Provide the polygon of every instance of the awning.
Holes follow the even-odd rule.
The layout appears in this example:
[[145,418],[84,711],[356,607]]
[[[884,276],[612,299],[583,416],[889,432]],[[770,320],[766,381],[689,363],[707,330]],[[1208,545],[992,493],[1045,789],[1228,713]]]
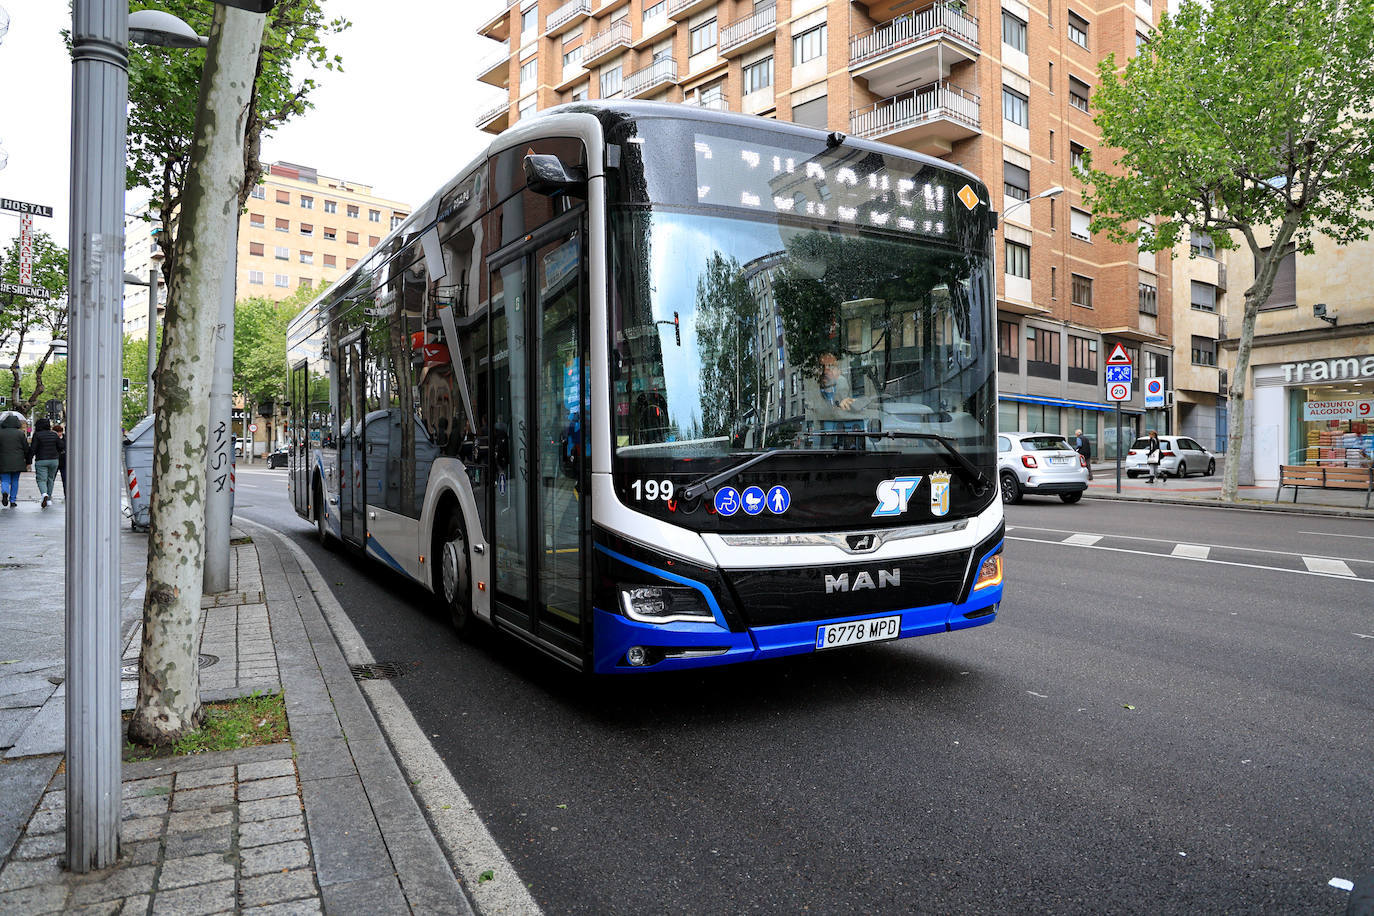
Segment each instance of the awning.
[[[1112,412],[1116,410],[1116,404],[1104,404],[1067,399],[1010,393],[1012,394],[999,394],[999,399],[1010,401],[1043,405],[1069,407],[1073,408],[1106,412]],[[1122,406],[1121,412],[1131,414],[1143,414],[1142,409]]]

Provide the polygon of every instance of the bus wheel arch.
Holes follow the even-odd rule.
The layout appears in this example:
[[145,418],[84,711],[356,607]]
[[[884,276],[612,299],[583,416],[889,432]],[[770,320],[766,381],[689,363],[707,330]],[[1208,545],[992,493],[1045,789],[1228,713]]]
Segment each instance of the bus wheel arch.
[[472,619],[471,574],[467,535],[461,507],[453,492],[445,492],[436,508],[433,532],[432,558],[435,565],[431,584],[439,605],[446,611],[455,630],[461,634],[466,630]]

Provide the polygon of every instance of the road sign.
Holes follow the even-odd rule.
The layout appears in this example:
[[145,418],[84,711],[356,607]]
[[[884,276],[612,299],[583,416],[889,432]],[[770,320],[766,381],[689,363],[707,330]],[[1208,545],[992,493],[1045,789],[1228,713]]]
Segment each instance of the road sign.
[[1129,383],[1111,383],[1107,385],[1107,400],[1118,402],[1129,400],[1131,396]]
[[0,293],[9,293],[34,298],[50,299],[52,295],[50,291],[43,287],[6,281],[0,281]]
[[8,198],[0,197],[0,209],[16,212],[28,215],[33,215],[52,218],[54,209],[50,206],[30,203]]
[[1149,408],[1163,408],[1165,404],[1164,380],[1161,376],[1144,379],[1144,407]]
[[21,284],[32,284],[33,239],[32,226],[32,217],[26,214],[21,216],[20,247],[20,254],[18,279]]
[[1129,363],[1125,365],[1106,365],[1106,383],[1112,383],[1117,382],[1124,383],[1129,385],[1132,381],[1132,367]]
[[1132,360],[1122,344],[1118,342],[1114,344],[1110,354],[1105,361],[1106,365],[1131,365]]
[[249,429],[250,433],[256,433],[258,429],[258,425],[254,423],[249,425]]

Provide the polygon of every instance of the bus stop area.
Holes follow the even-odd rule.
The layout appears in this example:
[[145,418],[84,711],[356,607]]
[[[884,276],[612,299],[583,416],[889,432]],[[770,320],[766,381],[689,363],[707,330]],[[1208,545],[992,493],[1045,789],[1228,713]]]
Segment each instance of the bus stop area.
[[[283,690],[291,736],[286,742],[237,750],[151,759],[122,765],[121,858],[112,868],[79,876],[62,868],[65,846],[64,501],[41,510],[31,475],[22,475],[20,502],[0,515],[0,560],[27,597],[0,620],[0,875],[0,913],[33,914],[74,911],[204,913],[255,911],[288,913],[472,913],[472,908],[445,851],[411,790],[412,775],[403,772],[315,596],[325,587],[312,567],[307,571],[285,540],[256,526],[235,524],[230,591],[205,597],[198,628],[203,702]],[[146,537],[124,525],[121,530],[121,706],[130,710],[135,700],[146,560]]]

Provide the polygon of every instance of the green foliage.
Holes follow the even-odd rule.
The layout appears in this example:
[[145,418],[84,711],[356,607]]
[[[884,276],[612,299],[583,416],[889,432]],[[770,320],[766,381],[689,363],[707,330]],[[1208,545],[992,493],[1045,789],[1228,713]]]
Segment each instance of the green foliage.
[[[34,299],[10,293],[0,294],[0,352],[14,355],[8,368],[10,377],[3,389],[8,398],[7,406],[31,415],[35,404],[52,396],[48,391],[52,374],[48,371],[53,349],[48,345],[37,362],[20,368],[27,348],[31,348],[34,337],[41,333],[46,338],[65,339],[67,326],[68,251],[54,242],[48,232],[36,231],[33,235],[32,284],[46,288],[53,296],[49,299]],[[19,240],[16,236],[0,256],[0,277],[11,282],[18,282],[20,265]],[[61,388],[65,394],[65,374]]]
[[[1089,186],[1084,199],[1094,211],[1093,229],[1153,251],[1171,249],[1192,228],[1213,233],[1218,248],[1236,248],[1233,230],[1257,253],[1269,240],[1256,240],[1255,227],[1274,227],[1276,243],[1285,232],[1303,253],[1310,253],[1314,232],[1344,244],[1365,237],[1374,225],[1370,212],[1374,207],[1374,69],[1368,65],[1374,46],[1374,4],[1344,0],[1217,0],[1206,7],[1187,0],[1173,17],[1166,16],[1141,52],[1120,73],[1112,56],[1099,64],[1100,86],[1092,98],[1104,148],[1117,148],[1121,155],[1101,168],[1089,157],[1081,176]],[[1140,224],[1155,216],[1154,227]]]
[[234,390],[245,398],[245,407],[251,411],[258,403],[283,397],[287,378],[286,329],[292,319],[299,314],[322,290],[303,287],[290,297],[279,302],[258,297],[241,300],[236,304],[234,336]]
[[121,409],[121,422],[124,429],[130,429],[147,415],[147,337],[135,338],[125,334],[123,340],[122,375],[130,380],[130,390],[122,394]]

